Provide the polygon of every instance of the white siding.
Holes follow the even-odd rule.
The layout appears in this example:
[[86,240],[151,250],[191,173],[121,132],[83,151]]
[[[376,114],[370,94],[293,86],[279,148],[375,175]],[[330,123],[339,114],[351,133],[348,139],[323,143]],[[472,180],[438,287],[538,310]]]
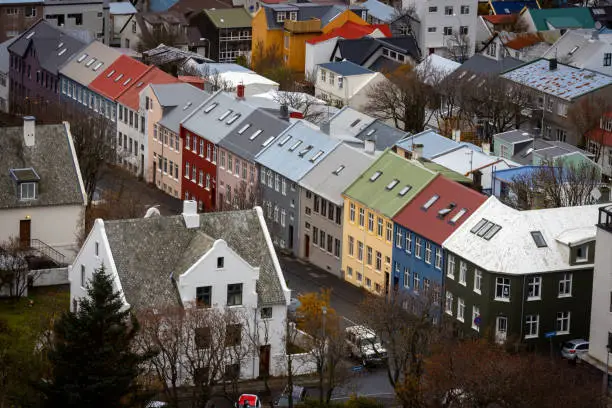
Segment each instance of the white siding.
[[589,356],[597,360],[605,365],[607,353],[606,347],[608,342],[608,333],[612,332],[612,324],[611,301],[610,297],[612,294],[612,252],[608,249],[612,248],[612,233],[598,228],[596,237],[595,258],[590,328],[590,337]]

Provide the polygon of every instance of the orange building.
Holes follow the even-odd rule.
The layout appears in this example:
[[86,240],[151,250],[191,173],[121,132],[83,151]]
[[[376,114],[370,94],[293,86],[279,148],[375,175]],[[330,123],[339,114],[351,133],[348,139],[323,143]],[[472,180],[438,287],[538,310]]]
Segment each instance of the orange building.
[[305,64],[305,53],[306,41],[331,31],[343,25],[349,21],[361,25],[370,25],[366,22],[368,10],[358,5],[348,7],[337,5],[326,5],[311,3],[284,3],[282,4],[263,4],[252,20],[252,47],[253,63],[256,67],[259,57],[267,52],[278,52],[282,57],[285,64],[297,72],[303,72]]

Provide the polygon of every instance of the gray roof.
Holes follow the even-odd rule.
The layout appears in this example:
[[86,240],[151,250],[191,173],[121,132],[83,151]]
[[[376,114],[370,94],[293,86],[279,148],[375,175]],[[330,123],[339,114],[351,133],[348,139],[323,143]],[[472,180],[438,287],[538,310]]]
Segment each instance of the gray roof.
[[467,71],[478,74],[499,74],[519,66],[524,63],[522,61],[511,57],[505,57],[498,61],[480,54],[475,54],[466,61],[455,71],[453,76],[458,74],[463,71]]
[[256,160],[260,165],[266,167],[283,176],[293,181],[297,182],[316,165],[340,143],[340,141],[325,134],[298,120],[269,144],[266,149],[262,151],[257,155]]
[[398,37],[384,38],[365,37],[356,39],[339,39],[336,46],[340,51],[342,58],[353,62],[359,65],[364,65],[379,48],[384,47],[409,56],[418,61],[420,58],[420,51],[417,42],[413,36],[396,36]]
[[174,281],[210,249],[215,240],[222,239],[240,256],[252,266],[260,268],[260,275],[256,287],[259,305],[285,304],[285,299],[281,283],[273,264],[273,255],[269,250],[256,210],[237,211],[200,214],[200,228],[186,229],[182,215],[164,217],[160,216],[127,220],[105,221],[105,230],[126,300],[135,309],[155,308],[180,305],[180,297]]
[[[238,99],[233,95],[225,92],[217,92],[204,103],[199,106],[187,117],[181,121],[182,126],[186,129],[203,137],[214,144],[218,144],[224,137],[237,128],[241,118],[247,116],[256,108],[242,100]],[[240,115],[237,119],[228,125],[228,120],[236,115]],[[211,107],[213,109],[206,112]]]
[[361,141],[372,140],[375,142],[376,150],[383,150],[394,145],[401,140],[409,135],[408,133],[389,125],[378,119],[376,119],[359,133],[355,136]]
[[[85,196],[80,179],[80,174],[76,164],[78,160],[72,154],[73,148],[69,139],[68,132],[63,124],[56,125],[40,125],[35,128],[35,145],[30,147],[25,146],[23,127],[6,127],[0,128],[0,208],[14,208],[65,205],[84,205]],[[23,169],[32,167],[40,178],[37,190],[37,198],[33,200],[21,201],[18,195],[17,184],[10,173],[10,169]]]
[[[219,142],[220,146],[249,161],[254,161],[258,153],[265,148],[261,145],[270,137],[280,135],[290,124],[289,120],[283,120],[279,117],[271,113],[269,109],[264,108],[260,108],[255,110],[243,120],[240,123],[235,129]],[[250,136],[261,129],[262,131],[254,140],[250,140]],[[246,125],[250,125],[242,134],[238,134]]]
[[331,62],[327,63],[319,64],[320,67],[336,73],[343,76],[363,75],[368,74],[374,74],[374,72],[350,61],[341,61],[337,62]]
[[[73,55],[74,56],[63,65],[59,72],[63,75],[85,86],[87,86],[117,59],[122,54],[114,48],[109,47],[98,41],[94,41],[79,52]],[[94,63],[89,64],[93,59]]]
[[286,11],[284,12],[297,11],[297,21],[305,21],[313,19],[321,19],[321,27],[325,26],[347,8],[336,4],[329,4],[327,5],[311,3],[280,3],[278,4],[262,4],[266,17],[268,29],[283,29],[285,23],[278,23],[276,19],[275,13],[279,11]]
[[367,8],[369,14],[377,19],[387,23],[390,23],[398,17],[397,13],[394,8],[377,0],[368,0],[361,4],[361,5]]
[[534,139],[532,135],[524,130],[512,130],[500,133],[494,135],[495,140],[499,139],[506,142],[511,143],[515,143],[527,141]]
[[533,157],[532,155],[534,150],[545,149],[550,147],[549,142],[539,138],[535,138],[531,143],[527,143],[524,147],[517,151],[515,153],[511,158],[512,161],[525,165],[529,165],[533,164]]
[[63,30],[54,26],[46,21],[41,19],[18,37],[13,44],[9,45],[9,51],[23,57],[31,45],[36,49],[36,56],[42,68],[56,76],[60,67],[88,43],[74,37]]
[[[376,156],[368,154],[344,144],[340,144],[330,153],[300,181],[300,185],[320,196],[338,205],[342,205],[343,199],[341,193],[366,170],[371,165]],[[334,173],[342,167],[341,171]]]
[[0,72],[6,73],[8,74],[10,68],[9,65],[10,60],[8,51],[8,47],[15,41],[17,37],[13,37],[0,44]]
[[178,134],[181,121],[196,109],[211,96],[209,93],[187,83],[173,83],[171,84],[150,84],[151,88],[157,97],[160,104],[163,108],[163,114],[161,119],[158,124]]

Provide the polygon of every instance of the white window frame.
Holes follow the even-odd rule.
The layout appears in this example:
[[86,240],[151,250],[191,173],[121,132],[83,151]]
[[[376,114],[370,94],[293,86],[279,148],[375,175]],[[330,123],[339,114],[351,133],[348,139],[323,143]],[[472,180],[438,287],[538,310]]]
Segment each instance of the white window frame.
[[467,283],[466,284],[467,276],[467,264],[463,261],[461,259],[460,263],[459,274],[459,278],[458,283],[466,287]]
[[479,332],[479,327],[475,322],[475,321],[478,316],[480,316],[480,310],[478,306],[473,306],[472,309],[472,315],[471,328],[476,331]]
[[415,237],[415,257],[419,259],[423,258],[422,257],[422,239],[419,237]]
[[457,300],[457,320],[464,322],[465,316],[465,300],[459,297]]
[[454,280],[455,278],[454,270],[455,268],[455,259],[454,255],[449,254],[448,257],[446,276]]
[[476,293],[481,294],[482,276],[482,271],[475,268],[474,273],[474,286],[473,291]]
[[451,292],[447,291],[446,291],[445,300],[446,298],[445,305],[445,313],[451,316],[453,315],[453,295]]
[[[571,312],[569,311],[567,312],[557,312],[556,325],[556,331],[557,335],[561,335],[568,334],[570,333],[571,323]],[[560,323],[562,327],[564,325],[563,321],[567,321],[567,325],[566,330],[559,330],[558,328]]]
[[431,242],[427,240],[425,243],[425,261],[427,264],[431,264],[432,249],[431,248]]
[[[539,335],[539,315],[527,315],[525,322],[525,334],[524,338],[527,339],[537,338]],[[535,325],[535,331],[533,329]]]
[[411,254],[412,250],[411,251],[412,241],[412,234],[410,231],[406,231],[405,238],[405,248],[406,253]]
[[20,186],[20,200],[24,201],[27,200],[32,200],[36,199],[37,187],[37,183],[35,182],[23,182],[25,183],[20,183],[19,188]]
[[[542,280],[541,276],[532,276],[527,278],[527,301],[541,300],[542,286]],[[537,291],[536,295],[530,294],[532,286],[534,288],[534,292]]]
[[435,253],[435,267],[436,269],[441,270],[442,268],[442,252],[441,248],[437,247],[436,246]]
[[404,267],[404,288],[409,288],[410,286],[410,271],[408,267]]
[[571,297],[572,295],[572,283],[573,277],[572,273],[564,273],[562,277],[559,281],[558,290],[558,296],[559,298],[566,297]]
[[[511,291],[511,283],[510,278],[506,277],[496,277],[496,281],[494,299],[497,301],[508,302],[510,301]],[[502,296],[498,296],[498,287],[500,287],[501,285],[502,291]],[[504,295],[504,288],[507,287],[508,291],[507,295]]]

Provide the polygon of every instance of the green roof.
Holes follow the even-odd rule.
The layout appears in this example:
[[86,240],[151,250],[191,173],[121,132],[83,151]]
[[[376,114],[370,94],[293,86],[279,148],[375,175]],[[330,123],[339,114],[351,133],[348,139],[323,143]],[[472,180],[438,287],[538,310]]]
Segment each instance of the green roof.
[[432,161],[421,161],[421,164],[426,168],[432,171],[439,173],[445,177],[453,181],[464,184],[472,184],[473,180],[457,172]]
[[570,8],[540,9],[532,9],[528,10],[533,20],[537,31],[544,31],[551,30],[547,23],[556,28],[594,28],[594,21],[588,8],[582,7],[572,7]]
[[209,9],[203,10],[217,28],[234,28],[251,27],[252,21],[252,17],[244,8],[240,7],[241,8],[221,9]]
[[[365,206],[391,218],[416,196],[419,192],[436,177],[436,173],[406,159],[387,149],[371,166],[344,191],[344,195],[359,202]],[[404,195],[399,194],[407,186],[411,187]],[[382,173],[372,182],[373,174]],[[394,180],[398,180],[393,187],[391,184]]]

